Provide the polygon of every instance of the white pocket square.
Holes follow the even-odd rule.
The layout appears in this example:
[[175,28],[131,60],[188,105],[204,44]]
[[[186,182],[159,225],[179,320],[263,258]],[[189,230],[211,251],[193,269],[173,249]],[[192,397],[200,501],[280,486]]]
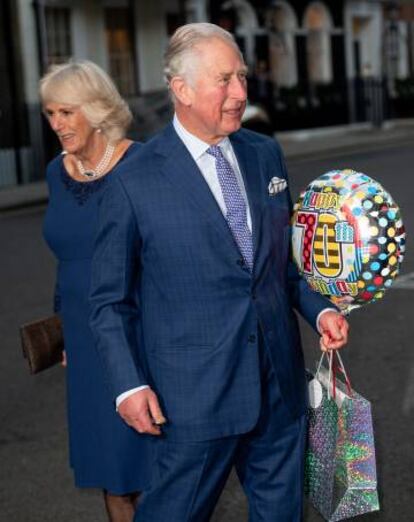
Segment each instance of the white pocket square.
[[268,186],[269,195],[271,196],[275,196],[276,195],[287,188],[287,183],[285,179],[277,177],[273,177],[270,181],[270,182]]

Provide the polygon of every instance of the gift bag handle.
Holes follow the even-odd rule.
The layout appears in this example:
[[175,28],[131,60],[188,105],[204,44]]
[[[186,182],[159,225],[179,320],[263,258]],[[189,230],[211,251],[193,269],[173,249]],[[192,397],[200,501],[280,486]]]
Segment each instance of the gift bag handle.
[[[352,397],[352,389],[350,380],[344,366],[342,359],[340,355],[339,350],[331,350],[328,352],[323,352],[320,359],[317,369],[316,374],[317,380],[321,369],[325,356],[328,360],[329,369],[328,374],[328,398],[331,399],[331,384],[332,386],[332,396],[335,400],[336,396],[336,374],[338,369],[343,374],[347,388],[348,394]],[[339,361],[339,367],[337,362]]]

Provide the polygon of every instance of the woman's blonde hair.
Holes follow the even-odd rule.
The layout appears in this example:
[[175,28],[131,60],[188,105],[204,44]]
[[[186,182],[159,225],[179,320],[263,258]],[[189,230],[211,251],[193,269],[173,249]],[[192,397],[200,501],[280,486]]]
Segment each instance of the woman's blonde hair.
[[84,60],[82,61],[71,61],[67,63],[52,66],[40,81],[40,95],[43,106],[52,102],[78,106],[92,127],[100,129],[110,142],[116,142],[123,138],[132,120],[132,114],[127,104],[123,99],[111,78],[101,68],[91,61]]

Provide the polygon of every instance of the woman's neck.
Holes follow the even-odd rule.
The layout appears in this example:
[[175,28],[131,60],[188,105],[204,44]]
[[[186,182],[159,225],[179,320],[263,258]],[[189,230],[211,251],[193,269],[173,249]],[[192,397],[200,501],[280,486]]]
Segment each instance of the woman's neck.
[[82,150],[78,151],[74,155],[77,160],[80,160],[85,168],[93,168],[99,163],[103,156],[105,152],[108,142],[106,138],[100,133],[95,133],[91,137],[91,138]]

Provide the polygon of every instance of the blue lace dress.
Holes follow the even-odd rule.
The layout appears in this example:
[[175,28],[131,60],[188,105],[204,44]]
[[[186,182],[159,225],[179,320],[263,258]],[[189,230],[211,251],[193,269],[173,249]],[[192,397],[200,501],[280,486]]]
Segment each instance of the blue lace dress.
[[44,222],[44,237],[58,261],[55,309],[61,316],[63,321],[65,346],[67,357],[67,392],[70,463],[74,471],[76,486],[89,487],[105,489],[114,494],[123,494],[148,488],[149,482],[149,441],[124,423],[116,412],[103,378],[103,370],[95,348],[89,325],[89,306],[88,299],[94,238],[100,196],[111,177],[122,171],[124,160],[135,155],[140,147],[139,143],[133,143],[113,170],[103,177],[92,181],[79,182],[70,177],[64,166],[62,154],[48,165],[47,176],[50,196]]

